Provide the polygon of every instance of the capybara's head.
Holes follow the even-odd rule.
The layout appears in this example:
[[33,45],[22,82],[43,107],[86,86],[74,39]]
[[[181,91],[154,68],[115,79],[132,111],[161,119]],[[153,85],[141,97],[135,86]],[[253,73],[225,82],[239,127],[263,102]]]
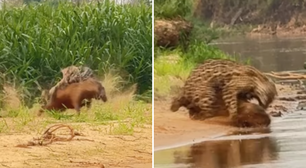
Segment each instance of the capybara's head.
[[191,107],[191,102],[185,98],[186,97],[179,95],[181,96],[179,96],[175,98],[173,98],[170,109],[173,112],[175,112],[179,110],[179,108],[183,106],[187,108],[188,110],[189,108],[187,107]]
[[271,121],[271,120],[268,114],[266,113],[264,108],[259,105],[253,103],[247,102],[240,102],[239,105],[238,110],[238,114],[236,118],[235,118],[233,122],[235,126],[240,127],[266,127],[270,125]]
[[103,102],[107,102],[107,98],[105,90],[106,89],[102,86],[99,90],[98,98],[96,98],[100,100],[101,98]]
[[172,102],[170,109],[172,112],[176,112],[181,106],[180,102],[177,100],[175,98]]

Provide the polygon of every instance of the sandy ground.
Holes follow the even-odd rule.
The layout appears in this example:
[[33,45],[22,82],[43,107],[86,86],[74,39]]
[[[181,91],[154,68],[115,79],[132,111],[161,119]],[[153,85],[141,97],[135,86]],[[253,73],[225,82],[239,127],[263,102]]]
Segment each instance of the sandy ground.
[[154,104],[154,146],[156,151],[159,148],[165,147],[173,145],[178,145],[181,143],[192,142],[196,139],[204,138],[213,136],[224,135],[229,131],[234,129],[226,124],[226,120],[221,117],[215,118],[212,120],[202,121],[198,121],[189,119],[187,111],[183,107],[177,112],[174,113],[169,110],[170,101],[155,101]]
[[[0,167],[25,168],[47,168],[76,168],[80,167],[93,168],[105,168],[109,167],[116,168],[126,167],[137,168],[147,168],[152,167],[152,125],[145,125],[144,127],[136,129],[133,135],[112,135],[106,133],[112,124],[108,125],[103,125],[80,123],[64,123],[69,125],[82,135],[72,138],[72,141],[65,142],[61,141],[54,142],[46,146],[31,146],[27,148],[21,147],[17,147],[15,145],[26,144],[34,138],[38,138],[41,134],[39,135],[33,132],[29,133],[15,133],[7,134],[3,133],[0,137],[0,150],[2,151],[0,154]],[[63,132],[57,136],[63,137],[65,132]],[[69,134],[69,130],[65,137]],[[51,124],[46,127],[52,126]],[[4,119],[8,121],[10,119]]]
[[[1,116],[6,116],[0,118],[0,158],[0,168],[84,168],[152,168],[152,125],[149,120],[152,114],[152,104],[136,105],[139,103],[133,101],[134,93],[134,88],[123,93],[110,95],[111,91],[116,91],[116,86],[118,78],[114,78],[110,75],[105,77],[104,85],[107,89],[109,97],[108,103],[104,103],[94,100],[91,109],[82,108],[80,119],[72,118],[63,118],[59,119],[44,114],[40,117],[37,117],[37,112],[41,105],[37,105],[30,109],[20,106],[18,96],[13,88],[6,89],[6,100],[5,104],[13,108],[8,111],[0,111]],[[45,146],[27,146],[28,141],[38,143],[32,138],[40,138],[45,130],[50,127],[58,124],[64,124],[69,126],[79,134],[70,141],[56,141]],[[68,128],[54,132],[56,137],[70,137],[71,134]],[[73,108],[65,111],[67,116],[76,114]],[[99,113],[100,120],[92,120],[95,113]],[[113,112],[116,119],[110,119]],[[15,113],[19,115],[11,117],[15,115],[9,113]],[[104,104],[101,107],[99,103]]]
[[[167,100],[155,100],[154,103],[154,150],[157,150],[170,147],[179,146],[183,144],[191,143],[199,139],[209,138],[221,136],[229,134],[233,131],[237,131],[239,129],[229,125],[229,123],[226,117],[217,117],[213,118],[203,121],[198,121],[189,119],[188,114],[186,109],[182,107],[178,112],[172,112],[168,109],[170,108],[171,99],[167,97]],[[267,112],[269,113],[274,112],[289,112],[294,108],[297,103],[290,101],[285,101],[275,100]],[[287,86],[283,86],[277,85],[279,97],[285,97],[295,96],[297,92],[292,92],[291,88]],[[286,107],[289,109],[285,110],[278,107]],[[273,116],[272,118],[271,118],[273,123]]]

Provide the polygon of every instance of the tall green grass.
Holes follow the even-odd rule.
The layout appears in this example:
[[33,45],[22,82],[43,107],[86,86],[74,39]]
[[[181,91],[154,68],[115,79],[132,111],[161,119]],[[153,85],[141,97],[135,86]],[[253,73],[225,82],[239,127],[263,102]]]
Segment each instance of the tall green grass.
[[57,82],[61,76],[60,69],[70,65],[86,65],[97,71],[100,75],[109,70],[114,70],[121,74],[126,80],[127,85],[138,83],[138,93],[143,94],[150,90],[152,85],[152,14],[151,7],[145,4],[131,5],[116,5],[109,1],[104,1],[104,3],[75,5],[67,2],[53,5],[49,3],[30,4],[19,8],[12,8],[0,10],[0,74],[4,76],[2,81],[17,83],[23,90],[26,100],[32,101],[34,97],[40,94],[39,87],[49,87]]

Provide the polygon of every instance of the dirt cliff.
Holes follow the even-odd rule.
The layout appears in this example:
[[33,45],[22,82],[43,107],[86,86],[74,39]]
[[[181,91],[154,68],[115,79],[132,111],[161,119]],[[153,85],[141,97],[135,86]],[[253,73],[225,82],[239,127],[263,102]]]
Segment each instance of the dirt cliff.
[[231,27],[237,25],[246,25],[257,26],[257,28],[254,28],[252,32],[275,34],[281,31],[290,31],[297,30],[297,28],[299,32],[306,32],[306,10],[304,10],[306,7],[306,0],[239,0],[196,0],[194,8],[195,9],[194,16],[204,21],[210,22],[212,27],[216,26],[222,26]]

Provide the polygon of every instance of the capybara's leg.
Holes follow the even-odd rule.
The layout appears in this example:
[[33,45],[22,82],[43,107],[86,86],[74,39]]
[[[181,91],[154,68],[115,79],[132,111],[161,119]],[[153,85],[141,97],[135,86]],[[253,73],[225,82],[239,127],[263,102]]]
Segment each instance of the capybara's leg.
[[73,102],[73,106],[76,111],[78,116],[80,115],[80,110],[82,103],[82,101],[78,101],[78,99],[75,99],[71,102]]
[[91,100],[87,100],[89,101],[86,101],[86,106],[88,109],[91,108],[91,102],[92,104]]
[[86,106],[88,109],[91,108],[91,102],[92,104],[91,100],[83,100],[81,106],[81,107]]
[[77,112],[78,117],[80,114],[80,106],[78,105],[74,107]]

